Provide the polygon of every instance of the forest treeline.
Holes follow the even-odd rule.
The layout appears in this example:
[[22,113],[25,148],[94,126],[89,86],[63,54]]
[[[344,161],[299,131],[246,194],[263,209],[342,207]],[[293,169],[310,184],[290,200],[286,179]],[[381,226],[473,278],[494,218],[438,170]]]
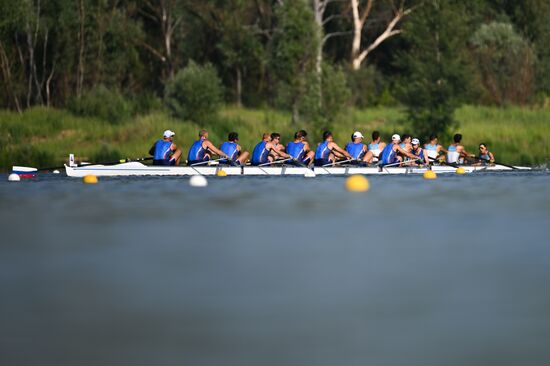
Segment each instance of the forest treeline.
[[177,116],[194,120],[208,118],[223,102],[250,107],[269,107],[291,111],[294,122],[303,119],[327,126],[344,108],[399,104],[407,107],[407,117],[420,134],[442,131],[453,125],[453,110],[464,103],[491,105],[523,105],[544,102],[550,91],[550,2],[543,0],[20,0],[0,0],[0,107],[21,111],[36,105],[67,108],[78,114],[103,114],[112,121],[163,106],[168,108]]

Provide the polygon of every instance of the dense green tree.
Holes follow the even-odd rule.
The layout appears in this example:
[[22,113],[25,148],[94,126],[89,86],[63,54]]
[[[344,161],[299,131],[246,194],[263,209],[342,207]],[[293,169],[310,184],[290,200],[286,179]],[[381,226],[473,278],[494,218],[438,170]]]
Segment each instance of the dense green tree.
[[456,1],[450,0],[429,0],[415,11],[416,16],[410,19],[407,25],[408,31],[405,35],[408,51],[400,54],[397,62],[404,72],[400,93],[401,100],[406,105],[408,117],[414,130],[420,137],[425,139],[432,133],[443,134],[448,133],[450,128],[456,126],[454,118],[454,111],[459,105],[466,94],[469,74],[468,69],[469,61],[466,57],[466,46],[468,30],[467,24],[468,14],[463,5]]

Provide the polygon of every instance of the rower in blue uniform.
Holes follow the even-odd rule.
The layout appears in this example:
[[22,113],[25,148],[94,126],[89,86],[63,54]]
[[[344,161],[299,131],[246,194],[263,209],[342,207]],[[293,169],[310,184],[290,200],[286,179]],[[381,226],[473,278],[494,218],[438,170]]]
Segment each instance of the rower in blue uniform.
[[199,140],[195,141],[191,146],[188,155],[188,165],[195,165],[208,162],[211,158],[212,154],[216,154],[222,158],[227,158],[228,156],[223,152],[218,149],[212,142],[208,140],[208,132],[204,129],[199,131]]
[[397,165],[403,161],[403,156],[408,157],[412,159],[417,159],[414,155],[400,146],[401,137],[397,134],[392,135],[392,141],[385,147],[380,156],[379,162],[379,166],[383,167],[387,165]]
[[220,147],[220,151],[221,151],[228,156],[228,159],[221,160],[220,162],[227,164],[228,163],[233,164],[244,165],[248,158],[250,154],[246,151],[242,151],[241,147],[238,143],[238,133],[234,132],[230,132],[228,135],[228,141],[224,142]]
[[378,162],[381,151],[386,147],[386,143],[381,141],[381,139],[379,131],[372,131],[372,141],[367,147],[367,152],[365,156],[364,160],[367,164],[371,164],[377,162]]
[[335,163],[337,159],[346,159],[351,160],[352,158],[350,154],[345,150],[338,146],[333,140],[333,134],[329,131],[325,131],[323,134],[323,142],[319,143],[316,150],[315,154],[315,158],[314,162],[315,166],[321,166],[333,164]]
[[294,141],[287,144],[286,151],[293,159],[297,164],[311,165],[313,162],[315,154],[310,148],[309,144],[306,138],[308,133],[304,130],[300,130],[295,133],[294,137]]
[[149,151],[149,154],[153,156],[153,165],[179,165],[182,153],[180,149],[176,145],[173,141],[174,132],[170,130],[166,130],[163,134],[163,138],[156,141]]
[[262,139],[255,147],[252,154],[251,163],[253,165],[259,165],[268,164],[274,162],[276,158],[290,159],[290,155],[289,155],[282,151],[274,149],[274,145],[271,141],[270,134],[264,133]]
[[367,152],[367,146],[362,142],[364,137],[360,131],[355,131],[351,137],[352,141],[346,144],[345,150],[350,154],[351,158],[357,160],[352,163],[358,163],[361,161],[363,161]]
[[412,148],[411,153],[417,157],[417,161],[421,161],[424,165],[429,165],[430,161],[428,156],[420,146],[420,142],[418,138],[413,138],[411,142]]

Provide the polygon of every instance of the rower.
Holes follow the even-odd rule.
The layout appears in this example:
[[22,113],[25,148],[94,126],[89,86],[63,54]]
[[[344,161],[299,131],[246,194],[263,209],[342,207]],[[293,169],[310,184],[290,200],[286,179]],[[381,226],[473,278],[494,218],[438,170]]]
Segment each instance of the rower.
[[238,132],[230,132],[228,135],[228,141],[224,142],[220,147],[221,151],[228,156],[228,160],[223,160],[220,162],[242,165],[244,165],[248,158],[250,154],[246,151],[242,151],[241,146],[237,143],[239,139],[238,138]]
[[281,151],[285,152],[285,148],[284,144],[281,144],[280,141],[280,134],[275,132],[270,135],[270,137],[272,144],[273,142],[274,150]]
[[442,152],[445,154],[448,152],[442,146],[438,144],[438,139],[437,135],[433,134],[429,137],[430,141],[430,142],[424,145],[424,149],[426,153],[426,154],[430,160],[436,161],[439,159]]
[[275,150],[274,145],[271,141],[270,135],[264,132],[262,139],[255,147],[253,151],[251,161],[252,165],[258,165],[267,164],[273,162],[276,158],[280,157],[284,159],[291,156],[280,150]]
[[352,141],[346,144],[345,150],[350,154],[352,158],[358,161],[353,163],[357,163],[364,159],[367,152],[367,146],[362,142],[364,137],[360,131],[355,131],[351,137]]
[[345,158],[351,160],[352,158],[350,154],[345,150],[338,146],[333,140],[333,134],[329,131],[325,131],[323,134],[323,142],[319,143],[315,153],[315,158],[314,162],[315,166],[322,166],[331,164],[335,164],[337,158]]
[[287,144],[286,151],[298,164],[302,164],[309,165],[313,162],[315,154],[311,149],[309,144],[306,138],[308,133],[304,130],[300,130],[295,133],[294,137],[294,141]]
[[425,165],[429,165],[430,161],[427,153],[420,147],[420,143],[419,139],[415,138],[413,138],[411,142],[412,148],[411,153],[417,157],[417,160],[423,161]]
[[404,149],[400,146],[401,138],[397,133],[392,136],[392,141],[384,148],[380,155],[379,166],[384,167],[382,166],[397,164],[403,161],[403,157],[408,157],[416,160],[417,157],[408,151]]
[[173,141],[173,137],[176,133],[170,130],[166,130],[163,134],[163,138],[156,141],[149,151],[149,154],[153,156],[153,165],[179,165],[182,153],[180,149],[176,145]]
[[216,148],[212,142],[208,140],[208,132],[203,129],[199,131],[199,140],[195,141],[191,146],[188,155],[188,165],[192,165],[203,162],[206,162],[210,160],[212,154],[216,154],[222,158],[228,158],[228,156],[223,152]]
[[495,159],[493,154],[489,151],[486,144],[482,142],[479,146],[479,159],[484,162],[487,163],[493,164],[495,163]]
[[475,157],[475,154],[469,154],[461,144],[462,134],[455,134],[453,138],[453,143],[448,147],[446,163],[451,164],[464,164],[464,158]]
[[372,141],[367,147],[367,152],[365,156],[364,161],[369,164],[373,163],[378,162],[381,151],[386,147],[386,142],[381,142],[380,131],[372,131]]

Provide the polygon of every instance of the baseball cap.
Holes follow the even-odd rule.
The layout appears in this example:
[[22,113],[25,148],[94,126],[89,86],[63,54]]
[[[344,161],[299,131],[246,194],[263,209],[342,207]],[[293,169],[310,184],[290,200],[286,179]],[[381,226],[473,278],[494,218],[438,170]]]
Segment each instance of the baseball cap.
[[400,141],[401,139],[400,135],[396,134],[395,134],[393,135],[392,136],[392,141]]
[[163,134],[164,137],[167,138],[171,137],[175,135],[175,132],[174,132],[170,130],[165,130]]
[[357,131],[355,131],[352,136],[354,137],[352,138],[364,138],[364,137],[361,132]]
[[419,145],[420,143],[419,139],[415,138],[413,138],[411,142],[413,146],[414,145]]

